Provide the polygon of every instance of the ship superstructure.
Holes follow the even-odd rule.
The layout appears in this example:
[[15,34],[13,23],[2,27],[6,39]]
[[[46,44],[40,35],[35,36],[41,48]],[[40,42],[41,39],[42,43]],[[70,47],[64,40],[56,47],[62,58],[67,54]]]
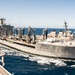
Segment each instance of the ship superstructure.
[[13,35],[13,30],[14,26],[9,25],[11,24],[6,24],[5,21],[7,19],[3,18],[0,18],[0,38],[5,38],[9,36],[9,35]]

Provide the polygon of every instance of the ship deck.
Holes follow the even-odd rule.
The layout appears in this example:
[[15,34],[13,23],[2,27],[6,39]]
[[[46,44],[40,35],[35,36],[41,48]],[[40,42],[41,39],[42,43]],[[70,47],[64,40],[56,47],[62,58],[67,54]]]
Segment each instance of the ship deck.
[[24,42],[26,41],[21,41],[17,40],[7,39],[8,42],[10,42],[21,45],[29,47],[35,48],[35,44],[31,44]]
[[0,75],[11,75],[7,70],[0,65]]
[[35,48],[33,48],[25,46],[11,42],[6,41],[4,40],[0,40],[0,43],[7,46],[18,50],[23,52],[28,53],[35,55],[43,56],[48,57],[52,57],[50,56],[55,57],[57,57],[55,55],[49,52],[44,51],[40,50],[38,50]]

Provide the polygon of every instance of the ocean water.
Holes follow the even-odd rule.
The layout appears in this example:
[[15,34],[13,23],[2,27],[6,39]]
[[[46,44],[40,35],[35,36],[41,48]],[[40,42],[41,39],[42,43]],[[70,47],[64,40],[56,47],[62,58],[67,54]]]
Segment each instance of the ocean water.
[[61,60],[58,60],[54,61],[54,59],[50,59],[49,58],[50,62],[46,62],[46,60],[43,61],[44,57],[42,60],[41,58],[43,57],[40,57],[40,60],[35,60],[35,56],[34,59],[30,60],[31,58],[30,56],[29,59],[26,58],[22,56],[14,56],[6,55],[5,58],[5,64],[6,62],[5,68],[10,72],[15,75],[75,75],[75,64],[74,66],[75,62],[71,61],[65,62]]
[[[65,30],[63,29],[65,28],[48,28],[48,33],[50,33],[52,31],[56,31],[57,34],[61,31]],[[32,28],[35,30],[35,34],[38,35],[42,35],[42,32],[44,28]],[[23,34],[26,35],[27,35],[28,31],[28,28],[24,28],[23,30]],[[69,29],[71,32],[75,34],[75,29]],[[14,33],[17,34],[19,32],[16,30],[14,30]]]
[[8,71],[14,75],[75,75],[75,60],[68,60],[60,59],[56,58],[58,59],[50,58],[49,58],[38,56],[33,55],[21,52],[11,48],[1,45],[0,46],[1,50],[5,52],[5,66],[4,66]]
[[[58,59],[49,58],[38,56],[33,55],[21,52],[11,48],[1,45],[0,46],[1,50],[5,52],[5,66],[4,66],[8,71],[14,75],[75,75],[75,60],[68,60],[60,59],[56,58]],[[36,33],[37,35],[41,35],[42,33],[43,28],[41,29],[42,28],[36,29],[35,27]],[[27,29],[25,29],[24,32],[24,34],[27,34]],[[58,32],[64,30],[62,29],[56,29],[58,31]],[[50,31],[55,30],[55,29],[53,29],[51,30],[50,28],[49,33]],[[72,29],[72,32],[74,32],[74,29]]]

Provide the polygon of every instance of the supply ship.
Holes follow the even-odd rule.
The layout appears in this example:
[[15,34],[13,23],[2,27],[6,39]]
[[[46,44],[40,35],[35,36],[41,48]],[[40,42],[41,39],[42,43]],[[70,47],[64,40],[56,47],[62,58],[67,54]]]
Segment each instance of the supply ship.
[[[59,32],[59,34],[56,34],[56,31],[51,31],[53,32],[48,33],[48,28],[45,28],[42,33],[42,35],[35,35],[35,30],[29,26],[27,35],[24,35],[23,30],[25,28],[16,28],[17,34],[15,35],[14,33],[10,35],[8,35],[10,34],[6,35],[6,40],[5,38],[3,42],[3,39],[1,40],[0,41],[1,44],[5,45],[18,50],[28,53],[36,55],[44,56],[49,57],[55,58],[68,59],[75,59],[75,37],[73,33],[71,33],[71,32],[67,27],[67,23],[68,22],[64,21],[65,27],[64,31]],[[11,25],[10,27],[12,28],[10,32],[14,31],[12,30],[13,28]],[[8,26],[7,30],[9,28]],[[34,33],[33,34],[33,35],[30,34]]]

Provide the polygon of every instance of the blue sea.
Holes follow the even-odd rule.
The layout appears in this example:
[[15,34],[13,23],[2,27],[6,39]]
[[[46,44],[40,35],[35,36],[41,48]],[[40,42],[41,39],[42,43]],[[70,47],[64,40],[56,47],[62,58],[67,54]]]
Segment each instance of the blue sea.
[[[57,35],[60,31],[64,31],[64,28],[48,28],[48,33],[50,33],[52,31],[56,31]],[[35,34],[38,35],[42,35],[43,29],[46,29],[44,28],[32,28],[35,30]],[[28,31],[28,28],[24,28],[23,30],[23,34],[26,35],[27,35]],[[75,29],[67,29],[69,30],[73,33],[75,34]],[[15,29],[14,32],[16,34],[19,32]]]
[[[33,55],[21,52],[11,48],[1,45],[0,46],[1,50],[5,52],[5,66],[4,66],[8,71],[14,75],[75,75],[75,60],[68,60],[60,59],[56,58],[58,59],[44,57]],[[42,29],[40,28],[35,28],[36,32],[37,35],[41,35],[42,33],[43,27]],[[58,31],[58,32],[64,30],[62,29],[56,29]],[[26,29],[25,29],[24,33],[27,34],[26,30],[27,31]],[[74,29],[69,29],[73,31],[71,32],[74,32]],[[49,28],[49,33],[51,30],[51,28],[50,30]],[[56,30],[54,29],[52,29],[52,30]]]

